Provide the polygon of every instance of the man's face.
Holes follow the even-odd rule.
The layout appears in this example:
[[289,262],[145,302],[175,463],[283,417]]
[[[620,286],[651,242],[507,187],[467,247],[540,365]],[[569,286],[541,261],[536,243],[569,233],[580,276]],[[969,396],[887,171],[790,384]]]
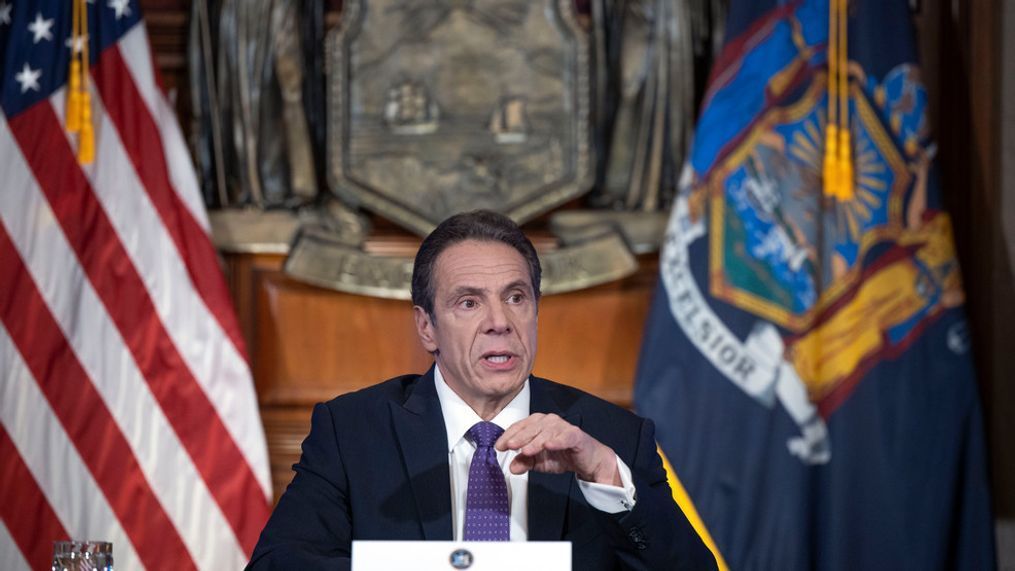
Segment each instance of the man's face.
[[447,384],[484,419],[489,420],[517,395],[532,370],[536,349],[537,327],[537,304],[527,264],[522,255],[510,246],[497,242],[466,240],[446,248],[436,259],[434,271],[434,321],[417,305],[414,310],[418,334],[425,348],[431,352],[438,351],[436,359]]

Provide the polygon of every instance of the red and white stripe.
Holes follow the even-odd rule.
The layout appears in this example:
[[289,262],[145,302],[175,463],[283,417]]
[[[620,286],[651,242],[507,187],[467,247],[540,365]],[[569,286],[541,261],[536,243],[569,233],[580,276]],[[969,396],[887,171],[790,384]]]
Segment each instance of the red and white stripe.
[[[117,519],[110,504],[64,427],[74,423],[75,411],[63,410],[63,417],[57,414],[4,328],[0,327],[0,358],[9,366],[0,386],[0,454],[7,477],[1,477],[5,498],[3,519],[11,524],[11,531],[21,545],[32,545],[32,550],[25,549],[25,558],[36,563],[35,569],[52,555],[51,543],[32,540],[38,536],[51,540],[71,538],[70,530],[88,530],[114,543],[117,567],[137,568],[138,556]],[[78,417],[91,414],[82,406]],[[89,404],[87,394],[82,404]],[[93,450],[93,444],[83,444]]]
[[30,569],[30,567],[20,551],[9,531],[4,524],[4,520],[0,517],[0,568],[8,570]]
[[4,189],[0,194],[0,358],[0,484],[12,480],[17,486],[0,488],[0,504],[41,498],[47,510],[0,510],[0,550],[13,543],[31,567],[47,566],[52,540],[67,537],[113,540],[117,568],[163,565],[208,569],[239,568],[246,560],[269,513],[271,490],[265,442],[242,340],[213,246],[193,169],[173,114],[157,85],[143,25],[139,25],[103,53],[92,70],[96,161],[82,168],[63,126],[64,89],[11,120],[0,116],[0,160]]

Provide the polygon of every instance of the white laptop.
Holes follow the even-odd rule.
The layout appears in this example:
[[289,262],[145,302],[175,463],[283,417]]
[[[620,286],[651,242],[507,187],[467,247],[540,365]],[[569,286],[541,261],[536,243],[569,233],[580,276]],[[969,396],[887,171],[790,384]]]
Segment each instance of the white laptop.
[[472,571],[571,571],[571,542],[465,542],[443,541],[352,541],[352,571],[453,571],[458,569]]

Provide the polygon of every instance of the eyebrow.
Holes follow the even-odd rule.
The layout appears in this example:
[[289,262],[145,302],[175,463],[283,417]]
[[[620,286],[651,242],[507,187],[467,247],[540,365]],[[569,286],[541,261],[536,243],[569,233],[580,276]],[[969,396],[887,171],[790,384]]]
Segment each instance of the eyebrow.
[[460,286],[449,293],[446,299],[453,300],[464,295],[481,295],[488,291],[483,288],[472,286]]
[[532,288],[530,284],[524,280],[519,279],[511,283],[504,287],[502,291],[509,291],[515,289],[519,289],[523,290],[527,293],[532,293]]
[[[482,295],[488,292],[488,289],[472,286],[461,286],[451,291],[447,298],[450,302],[464,295]],[[531,286],[525,281],[520,279],[510,283],[500,290],[505,292],[517,289],[523,290],[527,293],[531,293]]]

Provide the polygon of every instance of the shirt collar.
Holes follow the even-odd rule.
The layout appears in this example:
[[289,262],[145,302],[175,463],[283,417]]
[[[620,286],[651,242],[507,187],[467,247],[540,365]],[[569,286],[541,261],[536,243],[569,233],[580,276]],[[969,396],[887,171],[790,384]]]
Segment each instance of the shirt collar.
[[[475,423],[482,421],[481,417],[456,393],[448,386],[438,366],[434,365],[434,375],[435,385],[442,412],[447,433],[449,452],[453,449]],[[490,421],[504,429],[529,416],[530,412],[530,389],[529,382],[527,378],[520,392]]]

